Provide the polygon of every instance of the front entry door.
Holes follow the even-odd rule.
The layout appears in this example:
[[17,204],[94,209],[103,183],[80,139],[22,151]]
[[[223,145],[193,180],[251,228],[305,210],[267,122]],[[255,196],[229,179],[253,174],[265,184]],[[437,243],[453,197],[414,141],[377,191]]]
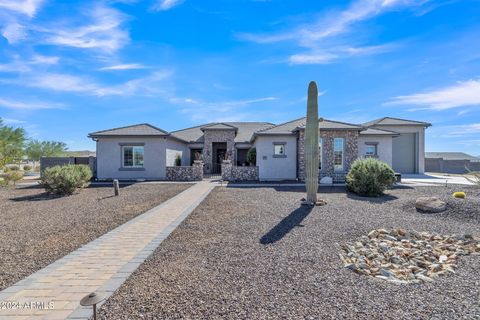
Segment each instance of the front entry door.
[[220,174],[221,172],[221,166],[222,162],[225,158],[226,153],[226,149],[217,149],[216,152],[216,156],[214,159],[213,168],[212,173],[216,174]]

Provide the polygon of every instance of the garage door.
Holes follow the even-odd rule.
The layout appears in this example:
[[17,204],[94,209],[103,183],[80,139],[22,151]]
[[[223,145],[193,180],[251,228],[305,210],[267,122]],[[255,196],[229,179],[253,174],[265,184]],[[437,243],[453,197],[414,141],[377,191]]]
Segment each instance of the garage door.
[[397,137],[393,138],[392,149],[392,160],[393,168],[396,172],[405,173],[416,173],[415,167],[416,159],[416,133],[404,133]]

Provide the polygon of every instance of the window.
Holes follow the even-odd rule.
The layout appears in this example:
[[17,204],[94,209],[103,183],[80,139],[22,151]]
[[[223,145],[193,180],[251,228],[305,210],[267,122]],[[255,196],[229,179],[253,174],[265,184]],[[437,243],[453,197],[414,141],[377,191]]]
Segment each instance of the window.
[[344,139],[342,138],[334,138],[334,170],[336,171],[340,171],[340,172],[344,170]]
[[373,145],[373,144],[371,145],[367,145],[365,149],[365,153],[366,157],[373,157],[377,156],[377,145]]
[[144,147],[142,146],[123,146],[122,148],[123,160],[123,167],[140,168],[142,168],[144,164]]
[[279,157],[286,157],[285,150],[285,143],[274,143],[274,156]]
[[319,140],[319,168],[321,171],[322,167],[322,156],[323,144],[323,140],[321,137]]

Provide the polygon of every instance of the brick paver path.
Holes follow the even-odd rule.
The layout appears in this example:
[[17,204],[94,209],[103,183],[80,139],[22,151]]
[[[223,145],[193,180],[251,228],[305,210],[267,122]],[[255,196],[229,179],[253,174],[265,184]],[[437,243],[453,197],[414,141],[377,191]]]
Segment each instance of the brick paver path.
[[0,319],[87,319],[92,316],[92,307],[81,307],[79,303],[80,299],[91,292],[95,292],[103,294],[108,298],[128,277],[158,246],[193,210],[211,191],[215,185],[208,182],[200,182],[156,207],[122,225],[35,273],[0,292]]

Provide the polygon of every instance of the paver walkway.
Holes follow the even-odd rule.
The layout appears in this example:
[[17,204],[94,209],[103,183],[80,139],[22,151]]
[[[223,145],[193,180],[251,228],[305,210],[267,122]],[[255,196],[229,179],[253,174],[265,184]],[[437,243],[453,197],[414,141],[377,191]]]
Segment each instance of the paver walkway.
[[102,293],[108,298],[128,277],[195,208],[210,192],[216,185],[208,182],[200,182],[156,207],[122,225],[35,273],[0,292],[0,319],[87,319],[92,316],[92,307],[80,307],[79,302],[84,296],[92,292]]

